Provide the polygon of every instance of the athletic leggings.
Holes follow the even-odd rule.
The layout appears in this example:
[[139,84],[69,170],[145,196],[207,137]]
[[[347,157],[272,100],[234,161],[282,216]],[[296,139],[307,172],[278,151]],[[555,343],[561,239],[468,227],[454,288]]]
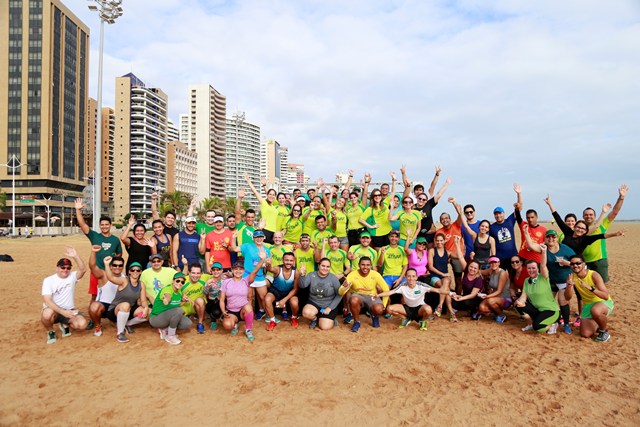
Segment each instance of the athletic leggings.
[[515,307],[517,312],[522,315],[527,314],[531,317],[533,329],[539,332],[543,332],[548,326],[558,321],[559,317],[559,311],[548,310],[540,311],[527,299],[525,307]]
[[192,321],[184,315],[184,312],[180,306],[166,311],[151,317],[149,322],[153,328],[162,328],[189,329],[192,325]]

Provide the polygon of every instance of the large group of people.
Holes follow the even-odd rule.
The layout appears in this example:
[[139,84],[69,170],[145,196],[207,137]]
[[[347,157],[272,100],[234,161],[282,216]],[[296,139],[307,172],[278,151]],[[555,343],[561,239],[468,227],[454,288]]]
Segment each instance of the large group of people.
[[[194,216],[195,200],[191,204],[182,230],[176,227],[176,213],[168,210],[161,219],[157,209],[158,194],[152,194],[152,234],[132,214],[119,238],[111,234],[111,218],[101,216],[98,230],[92,230],[82,217],[83,200],[76,199],[77,223],[92,245],[88,267],[71,246],[56,264],[56,273],[44,279],[42,321],[47,331],[47,343],[56,342],[55,323],[65,337],[75,330],[93,330],[94,336],[103,336],[104,318],[115,324],[115,340],[126,344],[138,324],[149,323],[168,344],[181,344],[176,331],[195,328],[199,335],[219,328],[237,336],[241,322],[248,341],[254,341],[256,322],[264,321],[266,331],[275,332],[282,321],[296,328],[303,317],[311,328],[326,331],[340,325],[338,315],[354,334],[361,330],[363,319],[375,329],[392,317],[399,318],[399,328],[406,328],[414,321],[420,331],[428,330],[428,322],[446,316],[456,324],[464,313],[477,322],[484,317],[504,325],[508,311],[525,323],[523,331],[572,334],[575,327],[582,337],[604,342],[611,338],[606,322],[615,306],[606,285],[609,280],[606,239],[625,234],[607,230],[620,211],[629,188],[620,186],[615,204],[605,204],[598,218],[593,208],[586,208],[580,221],[574,213],[561,217],[553,207],[550,196],[545,199],[559,231],[539,225],[535,209],[523,210],[522,188],[515,183],[516,202],[510,215],[499,205],[493,211],[495,221],[475,219],[475,207],[448,197],[452,212],[441,212],[437,224],[432,214],[450,184],[450,178],[435,192],[441,171],[439,166],[427,192],[421,184],[413,185],[403,166],[400,184],[392,172],[390,182],[371,189],[371,174],[365,174],[361,184],[354,183],[352,170],[343,188],[318,180],[317,187],[287,194],[268,187],[264,178],[258,189],[245,175],[246,185],[260,203],[259,211],[241,209],[246,190],[240,189],[234,213],[226,217],[209,209],[201,222]],[[74,288],[89,269],[89,316],[80,311],[75,303]],[[579,312],[572,322],[569,302],[576,297]],[[522,243],[516,245],[516,226]]]

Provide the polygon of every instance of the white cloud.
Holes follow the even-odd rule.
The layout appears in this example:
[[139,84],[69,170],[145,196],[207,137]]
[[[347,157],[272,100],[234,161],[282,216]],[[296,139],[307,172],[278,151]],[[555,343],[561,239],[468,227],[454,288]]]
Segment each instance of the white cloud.
[[[274,137],[289,148],[290,161],[304,163],[310,176],[331,179],[337,170],[373,171],[375,179],[387,179],[389,170],[405,163],[412,177],[429,182],[434,164],[440,164],[453,179],[450,192],[464,202],[472,202],[488,217],[496,204],[509,205],[514,198],[510,188],[513,181],[522,182],[527,204],[543,212],[542,197],[552,191],[558,209],[564,212],[613,200],[620,182],[631,184],[631,194],[620,217],[640,218],[640,202],[633,195],[640,187],[638,177],[640,89],[637,78],[640,73],[638,3],[629,0],[604,4],[595,0],[520,2],[506,1],[286,1],[125,1],[125,15],[105,30],[104,104],[113,103],[114,78],[132,71],[149,85],[162,88],[169,96],[171,118],[186,110],[187,85],[208,82],[226,95],[229,115],[237,109],[247,112],[247,120],[261,126],[263,137]],[[82,0],[66,2],[92,29],[91,94],[95,94],[99,25]]]

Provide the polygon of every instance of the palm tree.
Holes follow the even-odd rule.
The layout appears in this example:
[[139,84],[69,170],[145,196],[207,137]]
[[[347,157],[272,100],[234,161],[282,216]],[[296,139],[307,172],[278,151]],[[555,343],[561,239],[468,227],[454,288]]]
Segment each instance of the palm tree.
[[163,217],[168,210],[173,210],[178,218],[186,215],[188,209],[193,195],[180,191],[175,191],[173,192],[166,192],[161,195],[158,208],[161,217]]
[[0,211],[3,211],[6,206],[6,202],[7,194],[4,192],[0,192]]

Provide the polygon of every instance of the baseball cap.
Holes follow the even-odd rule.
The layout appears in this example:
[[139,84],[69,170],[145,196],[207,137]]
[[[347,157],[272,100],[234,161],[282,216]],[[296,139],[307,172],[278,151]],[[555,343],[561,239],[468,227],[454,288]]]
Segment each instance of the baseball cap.
[[371,237],[371,234],[367,231],[365,231],[360,234],[360,238],[365,237]]
[[216,262],[214,262],[211,267],[211,269],[218,268],[216,269],[221,269],[223,268],[221,264],[222,263]]
[[213,220],[213,222],[224,222],[224,218],[221,216],[215,216]]
[[301,201],[306,201],[306,199],[304,197],[300,196],[296,198],[296,202]]
[[392,234],[397,236],[401,235],[400,234],[398,230],[390,230],[392,231],[388,234],[392,235]]
[[497,257],[493,256],[488,259],[488,263],[497,262],[499,263],[500,261],[501,260]]
[[72,262],[67,258],[62,258],[60,259],[59,259],[56,265],[56,266],[60,267],[65,266],[72,266]]
[[149,256],[149,261],[153,261],[152,260],[157,258],[162,259],[162,255],[155,253],[157,254],[153,254]]
[[556,236],[558,235],[556,231],[551,229],[546,231],[545,236],[549,236],[551,235]]
[[497,213],[504,213],[504,209],[501,207],[499,206],[495,208],[493,212],[494,214]]
[[253,234],[253,237],[254,239],[258,237],[265,237],[265,235],[263,231],[261,230],[255,230]]
[[178,272],[174,274],[173,278],[174,280],[178,278],[183,278],[187,276],[185,274],[181,272]]
[[426,238],[422,237],[418,237],[420,238],[417,238],[416,243],[427,243],[427,242]]
[[244,268],[244,263],[241,261],[236,261],[233,265],[234,270],[236,268]]
[[133,268],[134,267],[140,267],[142,270],[142,266],[141,264],[137,262],[133,262],[129,267],[129,269]]
[[190,216],[186,218],[185,222],[197,222],[195,217],[191,216]]

